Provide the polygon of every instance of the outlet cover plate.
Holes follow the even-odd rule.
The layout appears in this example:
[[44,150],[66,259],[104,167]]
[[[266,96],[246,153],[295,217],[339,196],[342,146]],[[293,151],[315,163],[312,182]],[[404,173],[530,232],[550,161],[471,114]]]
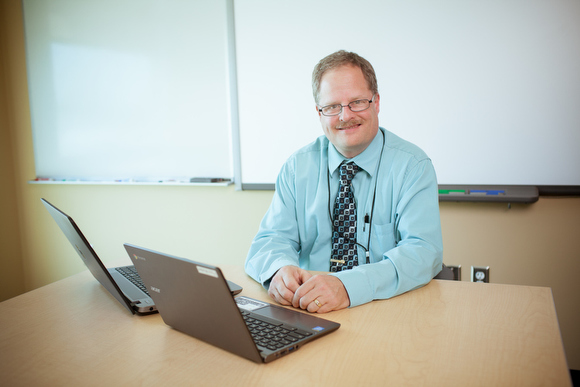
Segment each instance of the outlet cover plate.
[[453,273],[453,280],[460,281],[461,281],[461,265],[455,265],[457,266],[450,265],[452,266],[448,265],[446,266],[451,269]]
[[471,281],[474,282],[480,282],[489,283],[489,270],[490,270],[489,266],[484,267],[472,266],[471,267]]

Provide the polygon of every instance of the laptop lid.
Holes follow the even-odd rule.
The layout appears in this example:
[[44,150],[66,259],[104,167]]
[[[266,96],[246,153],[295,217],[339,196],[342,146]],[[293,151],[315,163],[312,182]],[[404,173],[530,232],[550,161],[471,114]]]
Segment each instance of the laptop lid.
[[[142,314],[157,313],[156,307],[150,297],[144,293],[135,286],[129,283],[126,285],[130,294],[135,293],[138,297],[130,299],[124,294],[119,285],[114,279],[112,275],[102,262],[90,244],[72,218],[60,210],[42,197],[41,201],[71,244],[91,273],[111,295],[117,299],[123,306],[133,314],[137,313]],[[112,273],[119,276],[118,281],[121,281],[122,277],[117,273]]]
[[[340,324],[300,312],[245,297],[238,298],[245,299],[240,308],[230,293],[222,271],[217,267],[157,252],[125,243],[126,250],[150,292],[165,323],[175,329],[213,345],[256,362],[269,362],[293,351],[307,342],[338,329]],[[292,326],[307,336],[283,348],[271,351],[265,348],[258,348],[244,320],[243,314],[263,317],[268,321],[279,320],[281,326]]]

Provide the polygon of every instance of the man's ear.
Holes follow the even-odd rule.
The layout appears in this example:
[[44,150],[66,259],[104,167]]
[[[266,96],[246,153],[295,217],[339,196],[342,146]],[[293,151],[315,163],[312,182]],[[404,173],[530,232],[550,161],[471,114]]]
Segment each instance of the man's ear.
[[377,115],[380,111],[380,95],[377,93],[376,95],[373,103],[375,103],[375,109],[377,113]]

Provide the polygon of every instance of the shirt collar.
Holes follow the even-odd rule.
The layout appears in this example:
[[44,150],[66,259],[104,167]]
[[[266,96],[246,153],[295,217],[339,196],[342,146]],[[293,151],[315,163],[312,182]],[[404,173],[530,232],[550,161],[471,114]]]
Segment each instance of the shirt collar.
[[365,171],[372,177],[376,171],[376,167],[381,150],[383,146],[383,136],[385,136],[382,128],[379,128],[375,137],[369,145],[363,152],[351,159],[347,159],[341,154],[337,150],[333,144],[329,142],[328,153],[328,164],[329,172],[332,176],[344,160],[353,161],[361,168]]

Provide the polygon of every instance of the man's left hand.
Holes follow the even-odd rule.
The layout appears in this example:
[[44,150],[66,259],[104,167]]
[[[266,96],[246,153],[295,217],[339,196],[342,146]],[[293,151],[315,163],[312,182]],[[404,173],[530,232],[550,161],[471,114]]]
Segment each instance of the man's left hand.
[[310,312],[323,313],[335,310],[344,309],[350,305],[350,300],[347,292],[342,282],[337,277],[330,275],[315,275],[309,279],[296,290],[292,303],[294,307],[301,308]]

